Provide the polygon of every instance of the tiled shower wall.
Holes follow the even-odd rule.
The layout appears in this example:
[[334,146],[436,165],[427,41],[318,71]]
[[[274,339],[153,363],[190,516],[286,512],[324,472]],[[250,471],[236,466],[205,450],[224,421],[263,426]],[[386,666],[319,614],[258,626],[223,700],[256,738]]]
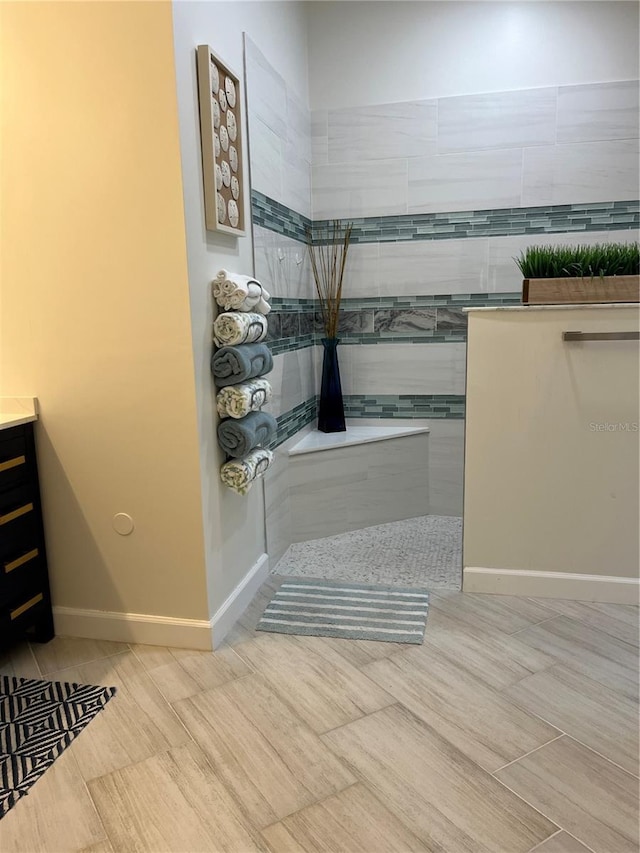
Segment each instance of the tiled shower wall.
[[[313,417],[320,357],[318,318],[304,246],[307,231],[336,216],[355,223],[347,271],[340,357],[347,414],[352,417],[425,419],[432,428],[434,513],[461,513],[466,322],[461,307],[482,304],[506,304],[520,301],[521,277],[513,259],[526,245],[629,241],[638,237],[638,81],[549,88],[323,111],[311,114],[312,207],[285,203],[288,182],[287,143],[253,146],[253,123],[251,127],[252,158],[266,158],[252,183],[257,275],[271,284],[275,296],[270,335],[279,378],[275,412],[282,417],[281,441]],[[252,85],[249,79],[250,115]]]

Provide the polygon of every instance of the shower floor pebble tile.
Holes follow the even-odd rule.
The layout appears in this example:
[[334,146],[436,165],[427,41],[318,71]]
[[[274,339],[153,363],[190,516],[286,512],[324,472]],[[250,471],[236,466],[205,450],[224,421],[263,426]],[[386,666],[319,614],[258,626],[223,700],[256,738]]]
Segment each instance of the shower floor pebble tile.
[[320,539],[292,544],[273,571],[279,575],[347,580],[362,582],[458,590],[461,588],[462,564],[462,519],[458,517],[438,516],[426,516],[379,525]]

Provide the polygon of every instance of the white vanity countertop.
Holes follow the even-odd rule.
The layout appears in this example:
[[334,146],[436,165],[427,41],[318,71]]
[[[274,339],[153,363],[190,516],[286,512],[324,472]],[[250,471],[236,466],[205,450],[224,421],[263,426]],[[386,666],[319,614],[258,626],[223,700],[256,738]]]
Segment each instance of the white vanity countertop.
[[493,312],[521,312],[557,310],[580,310],[597,308],[600,309],[618,309],[622,308],[640,310],[640,303],[577,303],[575,304],[526,305],[506,305],[474,307],[464,307],[462,310],[466,313]]
[[29,397],[0,397],[0,430],[7,429],[16,426],[35,421],[38,419],[38,403],[37,398]]

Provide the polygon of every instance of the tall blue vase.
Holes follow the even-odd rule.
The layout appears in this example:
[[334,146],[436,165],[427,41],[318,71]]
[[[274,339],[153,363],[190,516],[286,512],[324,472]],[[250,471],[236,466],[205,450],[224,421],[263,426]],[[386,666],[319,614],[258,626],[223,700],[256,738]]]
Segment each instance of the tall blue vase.
[[324,348],[322,378],[318,418],[318,430],[327,433],[346,431],[345,419],[342,394],[337,350],[339,338],[323,338],[322,343]]

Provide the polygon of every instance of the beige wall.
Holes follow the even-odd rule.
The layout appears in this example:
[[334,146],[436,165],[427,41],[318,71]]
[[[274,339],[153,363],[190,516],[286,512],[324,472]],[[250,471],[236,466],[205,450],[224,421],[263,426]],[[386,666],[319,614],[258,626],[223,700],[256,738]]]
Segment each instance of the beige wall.
[[[464,531],[464,567],[550,572],[630,578],[638,575],[639,369],[637,342],[566,343],[560,338],[563,330],[600,331],[639,330],[638,308],[587,307],[509,311],[476,311],[469,314]],[[629,423],[629,432],[597,425]]]
[[[37,396],[40,401],[39,450],[54,603],[60,606],[208,619],[198,447],[173,53],[171,7],[169,3],[0,3],[2,19],[2,314],[0,394]],[[119,537],[110,524],[115,512],[131,513],[137,526],[131,536]]]

